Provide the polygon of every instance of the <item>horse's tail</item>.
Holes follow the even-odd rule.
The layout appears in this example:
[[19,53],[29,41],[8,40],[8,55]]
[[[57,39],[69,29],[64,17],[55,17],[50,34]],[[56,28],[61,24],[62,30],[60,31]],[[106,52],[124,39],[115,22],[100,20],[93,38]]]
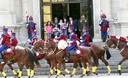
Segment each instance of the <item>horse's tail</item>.
[[111,54],[109,50],[107,50],[109,49],[104,47],[106,54],[106,58],[108,61],[111,57]]
[[91,53],[93,58],[94,64],[98,66],[99,65],[98,58],[97,56],[91,48],[90,47]]
[[36,59],[36,56],[31,50],[27,48],[26,51],[27,49],[28,54],[28,58],[30,62],[34,65],[34,63],[38,66],[40,66],[40,62],[39,64],[37,57]]

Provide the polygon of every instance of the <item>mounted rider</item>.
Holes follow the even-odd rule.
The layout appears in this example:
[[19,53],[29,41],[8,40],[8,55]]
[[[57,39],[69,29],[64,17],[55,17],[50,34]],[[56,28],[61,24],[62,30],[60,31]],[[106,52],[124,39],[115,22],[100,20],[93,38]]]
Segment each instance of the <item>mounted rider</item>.
[[60,34],[58,38],[55,39],[59,41],[62,40],[66,40],[67,36],[62,32],[65,30],[61,29],[60,30]]
[[10,42],[10,35],[8,33],[8,27],[7,29],[4,25],[2,30],[3,32],[3,34],[1,36],[1,40],[0,53],[0,63],[4,63],[2,57],[2,52],[6,49],[11,47]]
[[18,41],[16,37],[16,33],[12,31],[11,30],[11,35],[10,42],[12,50],[14,50],[15,46],[17,46]]
[[33,34],[32,32],[32,37],[30,42],[28,43],[31,45],[33,45],[34,42],[38,40],[38,38],[36,34],[37,34],[36,30],[34,30]]
[[82,56],[81,52],[78,47],[77,44],[78,38],[76,34],[74,33],[72,29],[69,29],[70,35],[69,36],[70,38],[68,42],[67,40],[68,44],[68,47],[66,49],[67,53],[65,59],[66,63],[69,59],[70,55],[70,51],[73,50],[75,54],[76,53],[80,55],[81,56]]
[[80,38],[80,46],[89,46],[89,36],[86,30],[88,29],[85,27],[83,29],[83,33],[81,37]]

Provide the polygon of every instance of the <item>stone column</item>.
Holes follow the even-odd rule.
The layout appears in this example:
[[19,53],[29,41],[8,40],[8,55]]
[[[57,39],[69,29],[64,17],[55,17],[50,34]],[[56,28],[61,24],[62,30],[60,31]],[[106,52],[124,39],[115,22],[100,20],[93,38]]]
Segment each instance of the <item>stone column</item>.
[[33,0],[33,6],[34,4],[33,9],[33,15],[34,21],[37,25],[36,29],[37,31],[37,35],[40,39],[41,37],[41,25],[40,16],[41,18],[40,14],[41,16],[40,11],[40,0]]
[[126,37],[128,34],[127,30],[128,32],[128,14],[127,16],[128,10],[128,1],[126,0],[121,1],[123,0],[119,0],[119,4],[118,13],[118,22],[121,26],[121,31],[116,31],[119,32],[120,32],[120,36],[122,36]]
[[13,7],[14,0],[0,0],[0,19],[1,23],[0,21],[0,26],[5,25],[12,25],[16,24],[16,18],[14,14],[13,13],[14,9],[13,11],[14,5]]
[[93,14],[94,28],[94,37],[93,41],[96,42],[101,41],[101,35],[99,23],[100,16],[99,18],[100,10],[100,0],[93,0]]

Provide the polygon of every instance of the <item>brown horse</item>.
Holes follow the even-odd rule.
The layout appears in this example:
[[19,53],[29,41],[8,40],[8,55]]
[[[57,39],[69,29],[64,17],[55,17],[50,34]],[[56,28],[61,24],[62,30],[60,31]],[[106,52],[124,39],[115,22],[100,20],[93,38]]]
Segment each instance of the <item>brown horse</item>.
[[[107,66],[108,72],[108,76],[111,72],[111,69],[108,62],[106,61],[112,57],[111,56],[111,55],[108,49],[103,47],[98,46],[98,45],[93,44],[92,43],[91,48],[96,54],[98,58],[99,59]],[[106,51],[106,54],[107,58],[106,56],[107,60],[104,58],[104,57]]]
[[[6,78],[7,76],[5,72],[3,70],[4,65],[9,61],[12,61],[13,63],[17,63],[19,67],[19,73],[18,71],[19,75],[18,73],[18,78],[21,78],[22,73],[22,69],[24,65],[26,65],[28,74],[28,77],[30,78],[30,70],[31,69],[32,69],[31,74],[34,75],[34,54],[33,56],[32,52],[29,51],[29,50],[19,46],[16,46],[14,50],[13,49],[14,54],[4,54],[3,56],[3,60],[5,63],[0,65],[0,70],[4,76]],[[9,65],[12,70],[12,71],[16,76],[16,73],[12,66],[10,65]],[[37,61],[36,64],[38,65]],[[30,67],[30,69],[28,68]]]
[[128,47],[127,43],[126,38],[120,37],[120,40],[119,38],[117,46],[120,51],[121,51],[120,54],[121,54],[123,58],[121,60],[118,65],[118,72],[120,76],[121,74],[121,65],[124,61],[128,60]]
[[[77,64],[79,61],[84,65],[83,68],[83,72],[82,76],[84,76],[85,75],[87,66],[86,63],[87,62],[91,65],[93,66],[93,73],[95,73],[95,67],[98,62],[97,58],[93,50],[89,48],[81,46],[80,47],[81,51],[83,52],[83,56],[82,57],[78,55],[71,55],[69,60],[70,61],[66,63],[74,63],[72,75],[70,76],[73,76],[76,72]],[[65,54],[65,50],[58,50],[57,44],[53,41],[51,40],[47,40],[45,44],[45,45],[48,49],[52,48],[51,49],[53,48],[54,50],[55,56],[58,63],[56,64],[58,64],[57,71],[57,76],[55,77],[57,77],[60,75],[61,71],[60,70],[62,64],[65,70],[66,72],[67,70],[69,74],[70,73],[67,69],[65,65],[64,57],[67,56]],[[94,63],[90,60],[91,56],[93,56],[95,63]]]
[[[33,45],[32,50],[33,52],[37,53],[37,50],[40,49],[41,49],[40,53],[39,54],[42,58],[41,59],[45,58],[50,67],[50,77],[53,73],[53,69],[58,67],[54,64],[57,64],[54,62],[56,62],[54,53],[52,51],[54,50],[50,48],[49,50],[47,47],[44,47],[44,42],[41,41],[43,40],[37,40],[39,41],[35,41]],[[37,58],[38,60],[38,57]]]
[[128,50],[127,52],[127,47],[126,43],[127,43],[125,38],[122,37],[116,38],[116,36],[111,36],[111,37],[107,39],[106,43],[106,47],[111,47],[114,43],[114,48],[118,47],[117,48],[122,52],[120,53],[123,57],[119,63],[118,66],[118,72],[120,76],[121,74],[121,65],[126,59],[127,61],[128,55],[127,54]]

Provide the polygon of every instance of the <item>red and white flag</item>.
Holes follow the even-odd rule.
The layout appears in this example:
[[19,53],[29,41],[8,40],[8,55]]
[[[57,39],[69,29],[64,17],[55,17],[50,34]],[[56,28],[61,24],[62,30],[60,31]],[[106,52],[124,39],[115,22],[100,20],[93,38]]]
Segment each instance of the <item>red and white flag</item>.
[[28,18],[29,17],[28,12],[26,10],[25,17]]

